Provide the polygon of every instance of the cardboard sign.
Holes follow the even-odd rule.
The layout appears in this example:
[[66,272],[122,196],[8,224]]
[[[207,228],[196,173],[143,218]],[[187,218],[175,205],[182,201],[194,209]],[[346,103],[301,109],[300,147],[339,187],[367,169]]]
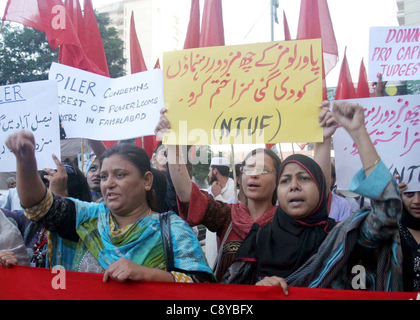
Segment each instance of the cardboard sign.
[[[401,181],[407,182],[410,191],[420,191],[420,95],[408,95],[406,96],[360,99],[348,100],[365,108],[366,128],[378,152],[385,164],[389,167],[390,171],[393,175],[397,174],[401,177]],[[334,135],[334,142],[336,162],[338,190],[348,190],[352,179],[362,166],[358,151],[352,139],[345,129],[340,127]]]
[[168,144],[188,145],[277,143],[282,142],[321,142],[324,136],[318,121],[320,111],[318,106],[322,101],[322,53],[321,40],[307,40],[303,41],[278,42],[226,47],[205,48],[164,53],[164,83],[165,105],[168,110],[167,116],[173,133],[166,135],[164,142]]
[[383,81],[395,81],[420,80],[420,26],[408,26],[406,27],[377,27],[371,28],[370,35],[370,47],[369,70],[369,81],[378,81],[378,73],[383,73]]
[[124,140],[146,136],[154,135],[154,131],[160,117],[160,111],[164,106],[162,70],[156,70],[140,73],[116,79],[109,78],[59,64],[53,63],[50,71],[49,78],[56,81],[58,85],[58,100],[61,120],[68,138],[85,138],[95,140],[109,141]]
[[57,168],[52,158],[54,153],[59,159],[61,155],[60,148],[60,136],[58,106],[56,97],[57,93],[57,84],[53,81],[41,81],[35,82],[2,86],[0,92],[0,172],[16,172],[16,156],[6,147],[5,143],[9,136],[20,130],[24,130],[32,132],[35,136],[36,148],[35,152],[37,161],[38,169],[49,168]]

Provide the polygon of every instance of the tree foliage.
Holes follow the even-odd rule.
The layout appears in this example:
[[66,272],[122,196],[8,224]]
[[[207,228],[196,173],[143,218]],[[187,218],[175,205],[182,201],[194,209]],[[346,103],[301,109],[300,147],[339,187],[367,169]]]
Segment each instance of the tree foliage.
[[[51,64],[58,61],[58,55],[59,49],[52,50],[44,33],[34,29],[12,24],[6,22],[0,35],[0,85],[38,81],[48,79],[48,75]],[[110,18],[98,14],[96,15],[107,59],[109,70],[112,78],[120,77],[125,75],[125,65],[127,62],[124,56],[124,46],[123,42],[118,36],[115,28],[109,28]]]

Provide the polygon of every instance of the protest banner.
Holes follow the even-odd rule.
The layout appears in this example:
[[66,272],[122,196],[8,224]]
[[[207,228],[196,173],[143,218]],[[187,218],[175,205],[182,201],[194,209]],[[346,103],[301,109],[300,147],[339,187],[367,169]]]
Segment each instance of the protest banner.
[[397,81],[420,80],[420,26],[407,26],[405,27],[373,27],[370,31],[370,47],[369,70],[369,81],[378,81],[378,73],[382,73],[384,81]]
[[[377,292],[358,290],[332,290],[301,288],[289,288],[289,296],[285,295],[280,287],[263,287],[257,286],[192,283],[134,282],[121,283],[110,280],[106,283],[103,282],[103,275],[87,273],[24,267],[17,266],[10,269],[0,268],[0,300],[37,300],[41,301],[50,300],[124,300],[169,301],[172,308],[176,305],[175,301],[185,301],[194,306],[193,301],[241,301],[243,305],[252,300],[266,301],[285,300],[402,300],[416,300],[420,298],[419,293]],[[156,313],[176,314],[176,310],[167,308],[167,303],[159,301],[159,305],[155,309]],[[206,311],[202,308],[202,314],[218,315],[219,306],[212,302]],[[257,312],[256,307],[253,312]]]
[[154,131],[160,117],[160,110],[164,107],[162,70],[154,70],[140,73],[116,79],[112,79],[67,66],[53,63],[50,70],[49,79],[58,82],[58,101],[60,113],[60,118],[68,138],[85,138],[95,140],[109,141],[124,140],[146,136],[155,135]]
[[35,152],[39,171],[45,168],[57,168],[52,158],[53,153],[60,159],[60,133],[58,107],[56,96],[57,92],[57,84],[53,81],[41,81],[27,83],[8,85],[0,87],[0,172],[16,172],[16,156],[6,147],[5,143],[9,136],[20,130],[24,130],[32,132],[35,136],[36,148]]
[[[420,191],[420,185],[420,96],[416,95],[403,96],[375,98],[348,100],[352,103],[362,106],[365,110],[365,117],[366,127],[377,150],[383,161],[388,167],[392,174],[397,174],[401,177],[400,181],[406,182],[409,187],[409,191]],[[334,135],[334,141],[338,190],[348,190],[352,179],[359,170],[363,167],[356,147],[350,136],[344,128],[340,127]]]
[[165,103],[172,133],[165,136],[165,143],[186,145],[278,143],[283,142],[321,142],[324,136],[318,121],[320,111],[318,106],[322,101],[322,48],[320,39],[314,40],[289,41],[225,47],[214,47],[164,53],[164,85]]

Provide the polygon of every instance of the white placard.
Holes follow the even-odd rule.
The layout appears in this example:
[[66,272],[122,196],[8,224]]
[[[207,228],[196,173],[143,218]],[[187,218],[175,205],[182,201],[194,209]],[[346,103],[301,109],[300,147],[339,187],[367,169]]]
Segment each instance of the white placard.
[[370,31],[370,45],[369,70],[369,81],[378,81],[377,75],[382,72],[384,81],[395,81],[420,80],[420,26],[408,26],[406,27],[373,27]]
[[[409,187],[409,191],[420,191],[420,95],[408,95],[404,96],[348,100],[365,108],[366,126],[368,132],[380,156],[389,169],[392,174],[400,174],[402,181],[407,183]],[[337,178],[338,190],[348,190],[352,179],[359,170],[362,169],[362,163],[356,147],[352,139],[345,129],[340,127],[334,135],[334,145],[336,161]]]
[[164,108],[163,85],[163,70],[153,70],[115,79],[108,78],[74,68],[59,64],[53,62],[49,76],[50,80],[55,80],[58,85],[58,100],[61,120],[68,138],[85,138],[94,140],[111,141],[123,140],[153,135],[160,116],[160,110]]
[[35,135],[36,149],[36,157],[39,171],[45,168],[57,168],[52,158],[53,153],[60,159],[61,154],[60,150],[60,135],[58,106],[56,96],[58,94],[56,81],[40,81],[27,83],[8,85],[0,87],[0,172],[16,172],[16,156],[6,147],[5,143],[9,136],[20,130],[26,130],[31,132]]

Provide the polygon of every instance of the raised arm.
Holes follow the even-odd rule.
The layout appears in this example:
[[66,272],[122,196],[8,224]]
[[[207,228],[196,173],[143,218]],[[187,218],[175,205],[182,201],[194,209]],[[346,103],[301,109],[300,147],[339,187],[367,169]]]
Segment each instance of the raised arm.
[[47,190],[38,173],[37,164],[35,156],[35,139],[33,134],[27,131],[19,131],[7,139],[6,146],[15,154],[17,163],[17,188],[22,207],[26,208],[30,208],[35,206],[42,202],[46,194]]
[[324,101],[320,106],[322,109],[319,119],[320,124],[324,131],[324,142],[320,143],[315,143],[314,154],[314,159],[322,169],[325,177],[328,188],[326,189],[330,190],[329,186],[331,185],[331,155],[332,137],[338,127],[338,120],[334,116],[330,108],[329,101]]
[[334,103],[334,113],[336,117],[341,124],[348,132],[354,141],[358,149],[361,160],[363,164],[363,168],[367,177],[371,174],[379,162],[380,158],[375,148],[365,127],[365,121],[364,110],[362,107],[346,102],[340,104]]
[[[182,154],[180,146],[168,146],[168,164],[169,170],[175,190],[180,202],[185,203],[189,203],[190,201],[192,189],[192,183],[187,167]],[[163,134],[170,132],[171,127],[169,122],[166,116],[167,110],[163,109],[161,112],[161,117],[155,131],[157,135],[158,139],[163,140]]]

